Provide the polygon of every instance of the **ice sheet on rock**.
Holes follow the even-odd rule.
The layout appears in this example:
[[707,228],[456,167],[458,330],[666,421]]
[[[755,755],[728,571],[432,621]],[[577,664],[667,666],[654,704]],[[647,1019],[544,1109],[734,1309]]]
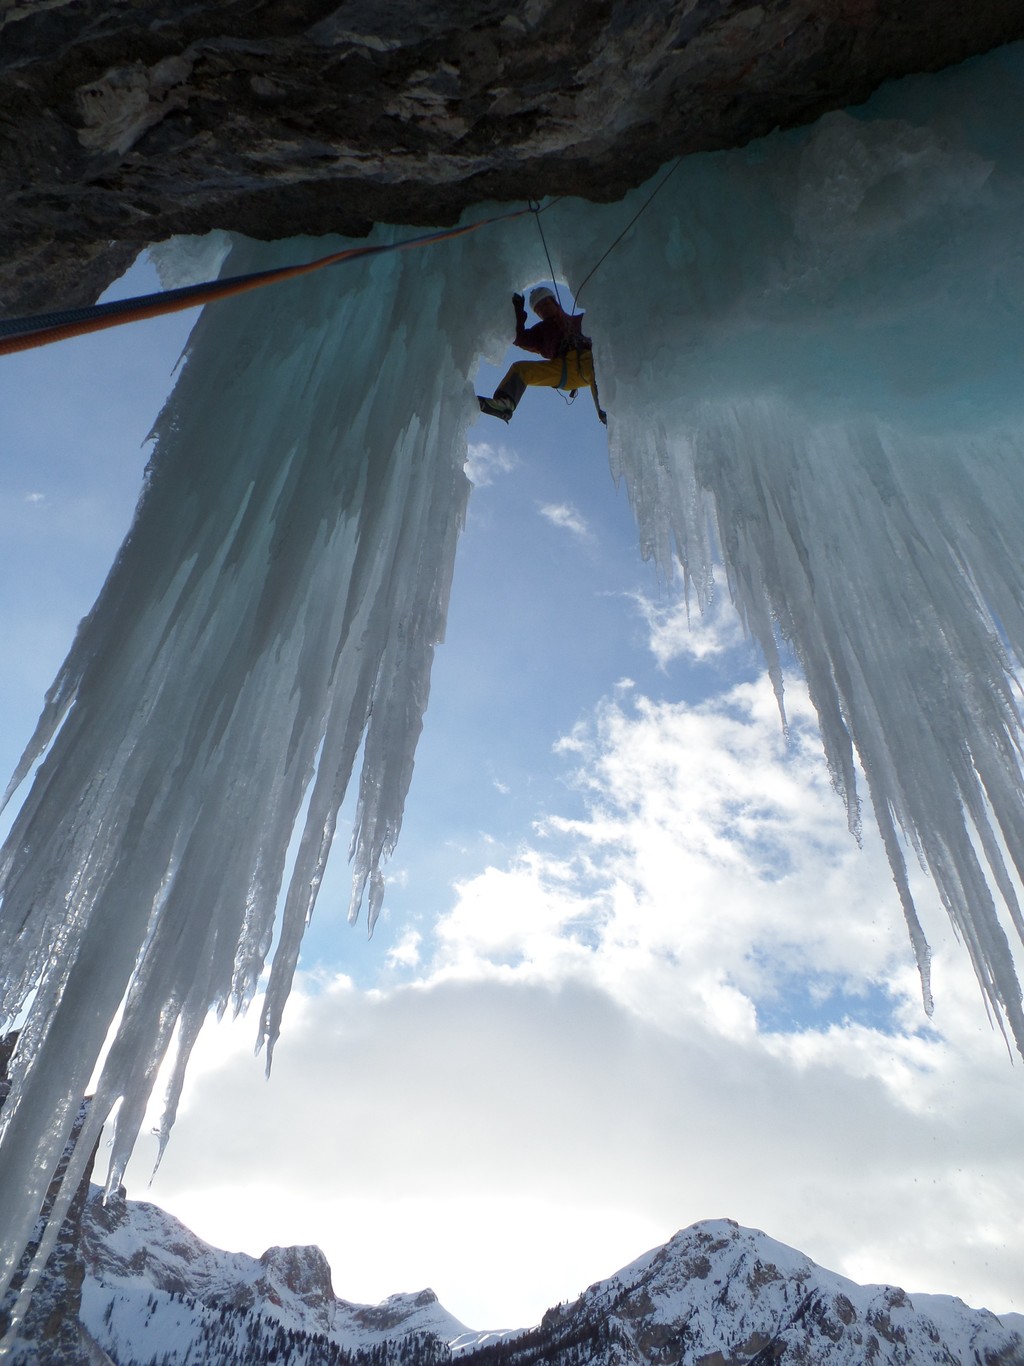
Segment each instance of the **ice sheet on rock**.
[[152,246],[147,253],[157,270],[163,288],[169,290],[207,281],[217,278],[232,248],[232,236],[227,232],[219,229],[202,236],[179,235]]

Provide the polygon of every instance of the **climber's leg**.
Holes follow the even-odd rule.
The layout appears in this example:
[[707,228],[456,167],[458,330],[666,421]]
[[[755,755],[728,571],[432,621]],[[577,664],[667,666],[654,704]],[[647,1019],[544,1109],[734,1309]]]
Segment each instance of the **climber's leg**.
[[506,421],[510,420],[527,386],[559,387],[563,372],[562,360],[535,362],[519,361],[514,363],[495,390],[492,398],[477,396],[481,411]]

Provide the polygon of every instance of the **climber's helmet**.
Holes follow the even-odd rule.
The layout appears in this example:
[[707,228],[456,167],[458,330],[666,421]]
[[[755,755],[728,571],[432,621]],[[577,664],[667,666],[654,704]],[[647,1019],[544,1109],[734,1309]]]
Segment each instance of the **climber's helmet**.
[[553,291],[549,288],[545,286],[539,286],[530,291],[529,298],[529,304],[535,313],[538,309],[538,305],[546,299],[549,299],[557,304],[557,300]]

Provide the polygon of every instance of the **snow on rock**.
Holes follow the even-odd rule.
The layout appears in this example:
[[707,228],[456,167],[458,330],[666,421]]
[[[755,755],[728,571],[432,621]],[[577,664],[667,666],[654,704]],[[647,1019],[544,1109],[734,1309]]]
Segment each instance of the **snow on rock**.
[[473,1335],[439,1304],[432,1290],[390,1296],[377,1306],[358,1305],[335,1296],[330,1267],[322,1251],[314,1246],[269,1249],[259,1258],[212,1248],[171,1215],[151,1203],[126,1200],[120,1192],[104,1201],[101,1190],[93,1188],[85,1217],[83,1243],[87,1272],[82,1301],[82,1321],[116,1358],[149,1360],[157,1341],[184,1357],[190,1345],[205,1340],[223,1321],[235,1325],[224,1331],[232,1343],[241,1343],[257,1322],[263,1339],[272,1340],[272,1324],[311,1340],[319,1336],[346,1351],[365,1351],[384,1343],[429,1336],[439,1344]]
[[[205,1350],[228,1363],[255,1361],[280,1329],[289,1334],[295,1361],[304,1362],[314,1340],[356,1353],[391,1345],[388,1360],[399,1360],[404,1344],[415,1342],[421,1361],[446,1360],[448,1351],[461,1363],[493,1360],[488,1351],[499,1347],[506,1366],[542,1361],[551,1366],[655,1366],[720,1366],[788,1361],[833,1366],[966,1366],[1023,1366],[1024,1315],[999,1317],[949,1296],[908,1294],[897,1286],[860,1286],[760,1232],[726,1220],[701,1221],[584,1292],[576,1302],[550,1310],[539,1327],[523,1333],[470,1332],[439,1305],[432,1291],[391,1296],[376,1307],[357,1305],[334,1297],[327,1263],[317,1248],[276,1248],[258,1259],[209,1247],[157,1207],[116,1197],[105,1204],[95,1188],[87,1208],[82,1321],[97,1342],[126,1366],[169,1350],[178,1361]],[[277,1269],[276,1283],[271,1288],[268,1266]]]
[[257,1294],[274,1303],[282,1303],[285,1296],[292,1296],[300,1300],[315,1316],[319,1315],[324,1327],[329,1326],[330,1318],[329,1308],[334,1299],[330,1265],[322,1251],[314,1245],[286,1247],[273,1247],[264,1252],[259,1259],[265,1273],[256,1284]]
[[557,1364],[557,1343],[579,1337],[584,1324],[604,1321],[611,1328],[605,1361],[673,1362],[678,1366],[725,1366],[730,1363],[793,1361],[841,1366],[949,1366],[984,1361],[1013,1366],[1024,1361],[1024,1322],[1016,1315],[1002,1319],[945,1295],[912,1295],[894,1286],[862,1286],[822,1268],[802,1254],[756,1230],[743,1228],[730,1220],[706,1220],[678,1233],[672,1240],[586,1291],[576,1303],[550,1312],[543,1321],[554,1349],[544,1359]]
[[47,1312],[46,1333],[18,1332],[9,1358],[22,1364],[115,1360],[126,1366],[159,1361],[218,1360],[226,1366],[253,1366],[285,1357],[296,1366],[350,1365],[372,1352],[377,1364],[400,1361],[435,1366],[453,1356],[466,1363],[493,1361],[496,1348],[506,1366],[544,1361],[550,1366],[668,1366],[734,1366],[787,1360],[831,1366],[977,1366],[1020,1366],[1024,1361],[1024,1315],[996,1316],[945,1295],[909,1295],[898,1286],[860,1286],[820,1267],[798,1251],[730,1220],[703,1220],[584,1292],[576,1302],[550,1310],[539,1327],[522,1333],[470,1331],[443,1308],[432,1290],[392,1295],[377,1306],[358,1305],[335,1296],[328,1262],[318,1247],[271,1247],[260,1258],[214,1249],[157,1206],[83,1187],[81,1225],[73,1256],[51,1259],[33,1309]]

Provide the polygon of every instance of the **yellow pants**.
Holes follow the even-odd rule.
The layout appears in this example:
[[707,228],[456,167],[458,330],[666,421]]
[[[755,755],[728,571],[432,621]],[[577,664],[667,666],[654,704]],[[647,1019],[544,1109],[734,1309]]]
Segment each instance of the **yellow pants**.
[[594,381],[593,353],[586,351],[569,351],[564,358],[536,361],[517,361],[512,365],[495,392],[500,393],[504,392],[517,399],[522,390],[520,386],[543,386],[567,389],[577,389],[591,387]]

